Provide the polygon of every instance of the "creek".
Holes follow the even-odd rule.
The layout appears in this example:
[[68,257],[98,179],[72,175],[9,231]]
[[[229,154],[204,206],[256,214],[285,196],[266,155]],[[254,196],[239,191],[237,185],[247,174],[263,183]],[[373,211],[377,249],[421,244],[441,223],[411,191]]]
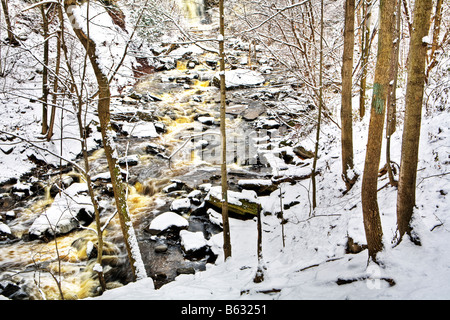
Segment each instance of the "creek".
[[[147,273],[154,281],[156,289],[173,280],[180,274],[197,272],[205,269],[207,263],[214,263],[217,255],[208,246],[200,252],[189,253],[184,251],[177,228],[154,233],[149,227],[154,218],[164,212],[173,211],[189,220],[188,231],[202,232],[206,240],[222,230],[207,213],[208,207],[204,201],[210,187],[220,183],[219,89],[214,85],[218,57],[189,47],[179,47],[183,53],[171,60],[164,60],[165,67],[144,77],[129,91],[114,99],[111,106],[111,121],[117,133],[116,141],[122,160],[121,165],[128,187],[128,204]],[[34,179],[50,182],[22,201],[4,206],[5,211],[15,215],[5,215],[8,225],[13,232],[12,236],[0,242],[0,290],[11,299],[60,299],[59,282],[65,299],[81,299],[98,294],[99,283],[93,270],[96,259],[96,238],[94,221],[86,219],[69,232],[55,236],[31,237],[29,231],[37,217],[51,208],[58,193],[52,186],[57,183],[59,168],[55,168],[46,173],[34,172]],[[282,136],[286,127],[270,110],[275,104],[296,93],[282,72],[274,70],[270,59],[262,59],[263,63],[255,63],[253,67],[246,64],[247,51],[236,40],[229,66],[233,70],[247,70],[250,78],[237,75],[243,82],[231,87],[227,94],[227,156],[230,190],[241,191],[240,180],[270,180],[274,173],[263,155],[278,145],[278,137]],[[104,270],[108,288],[122,286],[132,280],[118,218],[111,218],[114,211],[113,196],[103,149],[99,148],[90,153],[90,164],[96,192],[100,198],[102,224],[109,223],[104,233]],[[65,188],[83,182],[79,174],[68,166],[62,176]],[[174,207],[175,200],[188,199],[188,207]],[[271,69],[270,74],[254,73],[255,68]],[[4,191],[17,192],[12,186],[3,186]]]

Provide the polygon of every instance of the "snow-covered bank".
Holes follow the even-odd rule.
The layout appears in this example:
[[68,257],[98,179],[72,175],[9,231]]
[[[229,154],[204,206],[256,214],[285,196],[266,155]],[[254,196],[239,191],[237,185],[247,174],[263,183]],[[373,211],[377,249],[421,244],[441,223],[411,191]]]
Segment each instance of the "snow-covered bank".
[[[180,299],[185,300],[232,299],[450,299],[450,293],[450,231],[447,226],[450,221],[450,204],[446,197],[450,185],[448,153],[450,122],[447,111],[424,119],[421,138],[421,152],[417,182],[417,208],[414,219],[415,228],[423,245],[418,246],[406,239],[394,248],[391,243],[396,230],[396,189],[385,185],[388,181],[386,175],[380,178],[379,203],[384,234],[384,250],[380,255],[381,267],[373,264],[367,265],[368,258],[367,249],[355,254],[346,253],[348,235],[358,244],[365,244],[360,196],[361,178],[348,194],[342,195],[344,187],[339,174],[340,160],[337,156],[341,150],[338,141],[332,142],[336,128],[330,125],[323,131],[329,134],[322,139],[321,161],[327,162],[328,169],[324,170],[319,180],[319,208],[309,217],[308,181],[292,186],[284,183],[281,187],[285,194],[295,194],[300,203],[284,211],[284,217],[290,221],[284,225],[285,245],[283,249],[280,220],[273,215],[263,216],[263,259],[266,270],[264,281],[258,284],[252,283],[258,263],[256,249],[256,222],[231,219],[231,235],[233,256],[224,263],[221,248],[223,241],[220,233],[208,241],[219,257],[214,265],[208,264],[207,270],[193,275],[180,275],[172,282],[157,290],[152,290],[151,279],[146,279],[106,292],[96,299]],[[362,171],[367,130],[367,122],[355,124],[356,169]],[[392,152],[394,161],[399,162],[401,137],[398,131],[394,136]],[[273,203],[267,199],[276,198],[277,189],[271,196],[261,198],[261,203],[267,205]]]

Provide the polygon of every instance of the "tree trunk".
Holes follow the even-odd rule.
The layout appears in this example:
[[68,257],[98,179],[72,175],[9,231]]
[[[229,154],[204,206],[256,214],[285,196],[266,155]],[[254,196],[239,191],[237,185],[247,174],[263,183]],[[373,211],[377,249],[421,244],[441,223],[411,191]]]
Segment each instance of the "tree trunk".
[[265,267],[263,262],[262,247],[262,231],[261,210],[261,206],[259,203],[258,207],[257,216],[257,249],[258,265],[257,270],[255,276],[253,280],[254,283],[259,283],[263,281],[264,281],[264,273]]
[[375,262],[377,253],[382,250],[383,246],[382,241],[382,229],[377,198],[377,186],[384,122],[387,97],[389,86],[389,71],[391,55],[391,49],[393,41],[393,34],[395,7],[395,0],[380,0],[380,30],[379,35],[377,59],[374,82],[368,138],[361,193],[364,224],[368,248],[370,256]]
[[43,21],[44,50],[43,55],[43,62],[42,85],[42,130],[41,132],[43,135],[47,133],[48,127],[48,92],[49,94],[48,85],[48,75],[49,53],[48,30],[48,19],[46,14],[45,5],[41,5],[40,8]]
[[431,70],[435,67],[438,62],[436,54],[436,50],[438,49],[440,45],[439,40],[440,31],[441,27],[442,15],[442,8],[443,0],[437,0],[435,9],[433,29],[433,36],[431,52],[429,57],[430,59],[426,72],[426,81],[428,81],[429,74]]
[[394,43],[392,49],[392,53],[390,79],[390,90],[388,95],[387,106],[386,141],[386,165],[388,173],[390,184],[395,187],[399,184],[395,179],[391,165],[390,150],[391,135],[396,131],[396,94],[398,73],[398,69],[400,42],[400,34],[401,12],[401,5],[399,0],[396,0],[396,23],[394,31]]
[[316,137],[315,148],[311,178],[312,184],[312,205],[314,211],[317,205],[316,192],[317,194],[316,185],[316,169],[317,165],[319,144],[320,134],[321,120],[323,105],[323,42],[324,20],[323,22],[324,13],[323,0],[321,0],[321,13],[320,36],[320,41],[319,64],[319,101],[318,116],[316,132]]
[[362,1],[363,20],[362,27],[361,48],[361,52],[362,56],[361,59],[361,65],[362,71],[360,83],[360,105],[359,109],[360,113],[360,119],[364,118],[365,112],[365,100],[366,90],[367,70],[367,66],[369,57],[370,49],[370,32],[371,2],[370,0],[368,2]]
[[57,94],[58,90],[58,80],[60,68],[61,56],[62,37],[64,36],[63,32],[64,28],[64,18],[62,13],[62,9],[59,5],[56,9],[58,13],[58,18],[60,22],[60,27],[57,32],[56,56],[55,74],[55,78],[53,84],[53,91],[52,106],[50,119],[48,128],[47,133],[47,139],[49,142],[53,134],[54,125],[56,113]]
[[428,35],[430,24],[430,19],[432,4],[431,0],[416,1],[414,12],[414,17],[409,50],[407,84],[405,106],[405,117],[402,141],[400,172],[397,202],[397,219],[399,243],[405,233],[411,234],[411,228],[410,223],[415,203],[416,175],[417,171],[418,155],[423,99],[425,76],[425,67],[427,44],[422,42],[423,38]]
[[[98,85],[98,115],[100,123],[103,145],[105,152],[111,177],[113,188],[116,206],[131,268],[134,280],[138,280],[147,277],[138,245],[131,219],[129,214],[126,196],[126,186],[123,182],[117,157],[117,151],[115,143],[113,139],[113,132],[110,121],[110,100],[111,96],[108,78],[102,71],[99,65],[99,60],[96,51],[96,45],[80,28],[74,28],[73,30],[85,48],[94,71]],[[66,0],[64,5],[67,13],[70,19],[75,19],[68,7],[75,4],[74,0]]]
[[342,158],[342,177],[346,185],[347,191],[350,190],[353,185],[356,181],[357,177],[354,173],[348,173],[354,169],[353,156],[353,145],[352,122],[352,80],[353,62],[354,40],[355,0],[346,0],[345,9],[344,45],[343,54],[342,79],[342,93],[341,116],[341,136]]
[[15,37],[13,32],[12,31],[12,27],[10,17],[9,15],[8,4],[7,0],[1,0],[2,4],[3,11],[4,13],[7,30],[8,37],[7,40],[11,45],[15,45],[13,46],[19,45],[19,43]]
[[225,118],[226,104],[226,94],[225,71],[225,64],[224,41],[225,37],[224,14],[224,0],[219,0],[219,11],[220,19],[219,17],[220,29],[219,47],[220,63],[220,127],[222,143],[221,172],[222,200],[222,209],[223,229],[224,243],[223,247],[225,260],[229,257],[231,257],[232,249],[231,250],[230,230],[228,214],[228,198],[227,193],[228,187],[227,168],[226,128]]

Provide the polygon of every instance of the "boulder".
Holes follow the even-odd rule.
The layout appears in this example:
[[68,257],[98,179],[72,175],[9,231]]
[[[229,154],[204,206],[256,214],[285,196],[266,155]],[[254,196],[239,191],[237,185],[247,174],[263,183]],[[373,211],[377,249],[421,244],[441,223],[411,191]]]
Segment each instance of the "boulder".
[[189,224],[188,220],[174,212],[170,211],[161,214],[155,217],[151,222],[148,228],[150,234],[156,235],[166,231],[176,231],[188,228]]
[[5,223],[1,222],[0,223],[0,241],[3,241],[8,239],[12,239],[14,238],[11,232],[11,229]]
[[138,122],[124,122],[122,126],[122,131],[133,137],[142,138],[155,138],[159,136],[159,135],[153,122],[140,121]]
[[[265,82],[264,76],[259,72],[253,70],[243,69],[236,69],[234,70],[225,71],[225,81],[227,89],[252,87],[259,85]],[[214,75],[213,80],[213,84],[218,87],[220,83],[220,71]]]
[[244,189],[251,190],[255,191],[259,196],[269,195],[270,194],[277,189],[277,185],[273,183],[271,179],[243,179],[238,181],[238,185]]
[[29,230],[30,238],[44,238],[56,235],[65,234],[81,226],[85,226],[91,223],[94,218],[94,209],[85,183],[74,183],[60,194],[56,195],[52,205],[33,222]]
[[183,252],[185,258],[191,260],[199,260],[203,259],[207,257],[209,258],[214,256],[204,236],[203,232],[199,231],[200,232],[193,232],[185,230],[180,231],[181,244]]
[[304,160],[307,159],[309,159],[314,157],[314,153],[311,151],[306,150],[304,147],[300,146],[297,146],[293,148],[293,152],[300,158]]
[[182,199],[177,199],[173,201],[170,207],[170,210],[180,213],[186,213],[190,210],[191,206],[191,200],[188,198],[180,198]]
[[118,162],[120,166],[127,166],[125,165],[131,166],[135,166],[138,164],[139,160],[138,156],[136,155],[130,155],[128,156],[122,157],[118,159]]
[[[252,218],[257,215],[259,207],[259,200],[255,191],[249,190],[243,190],[240,192],[232,191],[228,191],[228,207],[229,213],[241,218]],[[212,206],[221,210],[222,206],[221,186],[215,186],[210,189],[208,194],[205,199],[206,202]]]

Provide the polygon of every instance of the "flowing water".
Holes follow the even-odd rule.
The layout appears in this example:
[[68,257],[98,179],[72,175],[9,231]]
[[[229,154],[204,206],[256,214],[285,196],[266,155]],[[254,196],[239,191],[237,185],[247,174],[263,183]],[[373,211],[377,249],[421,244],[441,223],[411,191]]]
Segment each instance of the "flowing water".
[[[134,121],[143,115],[164,124],[165,131],[154,138],[129,136],[122,132],[117,135],[118,153],[137,156],[138,162],[123,169],[127,169],[128,201],[131,216],[134,223],[147,272],[154,280],[157,287],[171,281],[180,273],[204,270],[206,263],[214,261],[214,256],[210,255],[200,259],[185,259],[179,240],[170,236],[154,236],[148,232],[149,223],[159,213],[170,210],[170,205],[173,200],[206,183],[220,184],[220,154],[218,89],[205,80],[194,79],[188,83],[179,80],[188,74],[193,74],[198,69],[186,70],[186,63],[180,63],[177,69],[162,73],[164,77],[173,77],[173,81],[161,82],[161,73],[150,75],[136,86],[136,92],[143,95],[149,93],[161,101],[143,103],[139,101],[130,108],[119,99],[113,103],[112,120],[118,127],[127,121]],[[15,207],[16,218],[9,223],[15,238],[0,245],[0,281],[18,284],[23,297],[34,299],[61,299],[61,292],[56,284],[60,283],[64,299],[80,299],[98,294],[99,284],[93,269],[96,259],[96,247],[95,222],[64,235],[45,240],[29,240],[27,236],[28,229],[35,219],[50,207],[54,199],[50,193],[50,188],[46,187],[46,192],[40,196],[32,198],[22,207]],[[248,148],[248,140],[242,139],[250,128],[249,123],[238,117],[228,117],[227,128],[230,133],[229,146],[230,187],[237,185],[237,179],[244,177],[258,177],[265,174],[263,167],[243,156]],[[105,229],[104,268],[108,288],[119,286],[131,281],[126,253],[123,244],[118,218],[114,217]],[[100,180],[96,181],[96,192],[101,196],[102,224],[106,223],[114,211],[110,187]],[[203,231],[207,238],[221,230],[202,215],[197,214],[188,216],[191,231]],[[108,171],[103,149],[99,149],[91,154],[90,159],[93,175],[104,173]],[[181,180],[186,186],[169,194],[162,190],[172,183],[174,179]],[[80,174],[68,171],[63,177],[82,183]],[[162,244],[168,248],[163,254],[154,250]]]
[[[117,140],[119,154],[133,156],[138,162],[123,166],[128,186],[128,203],[147,273],[152,277],[157,288],[174,279],[178,274],[205,269],[206,263],[213,262],[215,257],[210,253],[204,257],[187,259],[176,236],[169,234],[155,236],[149,232],[148,225],[157,214],[170,210],[171,202],[180,197],[186,197],[191,190],[200,190],[204,183],[220,185],[219,89],[210,84],[215,67],[206,63],[207,53],[196,57],[202,62],[194,67],[188,66],[189,60],[178,60],[176,69],[150,74],[135,86],[135,93],[144,97],[149,94],[152,99],[116,99],[112,104],[112,122],[118,131]],[[59,177],[56,173],[51,180],[42,176],[44,191],[14,207],[16,217],[8,222],[15,239],[0,242],[0,287],[10,283],[18,285],[14,298],[41,299],[70,299],[80,299],[98,294],[99,283],[93,268],[96,261],[96,234],[91,230],[96,228],[94,221],[65,235],[32,240],[28,236],[28,230],[35,219],[52,205],[56,193],[50,190]],[[267,130],[254,130],[253,122],[245,121],[242,117],[229,115],[227,119],[229,184],[232,189],[237,187],[238,179],[266,177],[270,173],[259,155],[259,149],[265,148],[268,137]],[[127,256],[124,246],[118,217],[111,218],[114,208],[111,188],[108,181],[100,178],[93,183],[100,198],[102,225],[109,223],[104,232],[104,270],[108,289],[131,282]],[[202,231],[207,238],[222,230],[209,221],[202,211],[194,206],[192,212],[183,214],[189,221],[189,231]],[[180,0],[179,4],[193,24],[203,23],[205,13],[203,0]],[[158,123],[159,135],[151,137],[135,136],[124,128],[130,123],[143,123]],[[109,172],[102,148],[92,152],[89,158],[93,176]],[[66,181],[83,182],[79,173],[70,170],[61,177]],[[230,94],[236,105],[251,92],[244,89]],[[183,186],[169,193],[164,190],[175,181],[181,181]],[[251,141],[259,141],[255,147]]]

